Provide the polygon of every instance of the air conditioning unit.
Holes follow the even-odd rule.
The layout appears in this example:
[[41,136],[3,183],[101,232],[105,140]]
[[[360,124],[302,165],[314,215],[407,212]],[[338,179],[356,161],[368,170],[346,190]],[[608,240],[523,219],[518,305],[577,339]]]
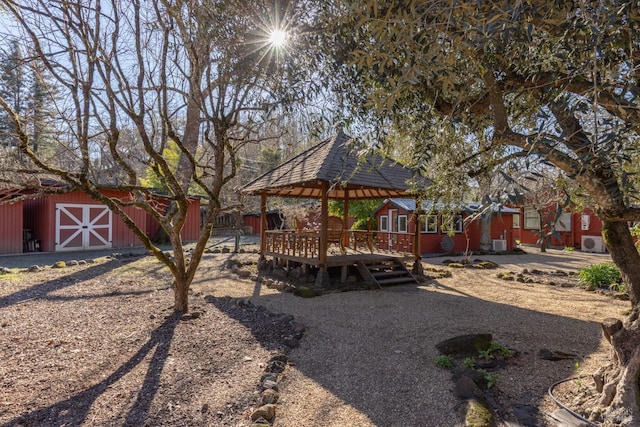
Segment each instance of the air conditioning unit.
[[507,244],[506,240],[492,240],[493,247],[493,251],[498,252],[502,252],[507,250]]
[[604,253],[606,248],[603,240],[602,236],[582,236],[581,241],[581,250],[584,252],[600,253]]

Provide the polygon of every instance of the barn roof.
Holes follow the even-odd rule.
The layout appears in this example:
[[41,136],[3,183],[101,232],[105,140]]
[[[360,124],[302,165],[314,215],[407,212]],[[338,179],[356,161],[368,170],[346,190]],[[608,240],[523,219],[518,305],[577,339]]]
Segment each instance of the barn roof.
[[257,178],[242,188],[241,193],[253,195],[261,194],[291,197],[321,198],[323,183],[329,183],[330,188],[328,198],[370,199],[408,196],[410,192],[410,182],[414,175],[411,170],[393,161],[374,155],[360,156],[357,149],[350,143],[354,140],[340,130],[337,134],[312,147],[295,157]]

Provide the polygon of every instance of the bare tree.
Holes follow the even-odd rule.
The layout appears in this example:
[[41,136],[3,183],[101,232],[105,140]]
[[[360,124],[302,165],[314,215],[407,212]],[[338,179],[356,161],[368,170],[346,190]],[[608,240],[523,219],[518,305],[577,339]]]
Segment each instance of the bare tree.
[[[65,132],[55,142],[60,156],[56,159],[45,158],[32,149],[22,115],[6,100],[0,98],[0,105],[10,116],[15,125],[20,151],[31,161],[25,175],[48,175],[65,182],[69,189],[80,190],[106,205],[130,227],[147,249],[169,268],[173,276],[175,295],[174,310],[188,312],[188,290],[210,235],[212,224],[221,208],[220,197],[222,189],[237,173],[239,148],[270,136],[259,129],[274,116],[282,102],[282,83],[286,81],[275,46],[269,43],[269,32],[282,24],[278,19],[295,19],[292,9],[276,11],[259,3],[232,0],[217,2],[190,0],[164,0],[157,2],[84,1],[2,0],[1,4],[13,18],[23,41],[24,60],[41,63],[58,86],[61,99],[56,102],[57,124]],[[187,217],[190,187],[196,187],[207,201],[200,237],[188,260],[185,255],[181,233]],[[125,212],[127,206],[135,206],[145,210],[158,222],[172,244],[173,257],[164,252]],[[149,166],[162,178],[164,190],[162,195],[140,184],[140,173]],[[178,165],[172,165],[161,155],[170,140],[180,149]],[[103,196],[103,188],[115,188],[128,192],[130,196],[124,200]],[[117,179],[103,179],[105,167],[117,175]]]

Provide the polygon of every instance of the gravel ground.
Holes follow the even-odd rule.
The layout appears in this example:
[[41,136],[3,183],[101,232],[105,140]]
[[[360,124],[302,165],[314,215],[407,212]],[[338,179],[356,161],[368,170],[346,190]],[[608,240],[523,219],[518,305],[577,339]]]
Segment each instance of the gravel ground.
[[[255,278],[256,255],[207,254],[192,287],[192,308],[201,315],[181,320],[171,317],[172,296],[165,270],[151,257],[131,258],[72,267],[0,276],[0,417],[0,425],[159,425],[236,426],[252,424],[248,417],[258,405],[259,380],[267,360],[283,348],[291,325],[281,321],[283,314],[290,314],[307,329],[298,347],[287,351],[292,363],[278,380],[280,396],[274,426],[461,426],[461,402],[453,396],[450,371],[436,367],[436,343],[453,336],[479,332],[493,333],[494,340],[520,353],[501,370],[492,395],[505,418],[513,419],[512,408],[520,406],[537,410],[536,425],[550,425],[542,414],[556,409],[545,394],[549,385],[576,372],[591,372],[609,356],[597,322],[607,317],[620,317],[630,304],[577,288],[498,280],[496,273],[531,269],[571,271],[588,264],[609,261],[608,256],[549,250],[548,254],[484,257],[500,264],[497,270],[451,269],[451,277],[431,280],[419,286],[399,286],[376,291],[336,292],[307,300],[268,288]],[[576,360],[546,361],[537,357],[541,348],[578,354]],[[224,268],[233,257],[255,275],[242,279]],[[424,267],[444,270],[442,258],[428,258]],[[250,299],[254,304],[244,307],[237,303]],[[26,266],[35,263],[25,257]]]

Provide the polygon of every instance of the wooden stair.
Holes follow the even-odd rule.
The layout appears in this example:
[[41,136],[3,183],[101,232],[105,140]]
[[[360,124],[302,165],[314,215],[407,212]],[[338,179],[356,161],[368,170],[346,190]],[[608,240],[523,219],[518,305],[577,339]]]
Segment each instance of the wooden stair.
[[363,279],[370,283],[379,286],[377,287],[405,284],[417,284],[419,283],[411,273],[407,269],[405,265],[401,260],[394,258],[390,258],[386,260],[379,260],[372,262],[368,262],[359,260],[356,265],[359,272]]

